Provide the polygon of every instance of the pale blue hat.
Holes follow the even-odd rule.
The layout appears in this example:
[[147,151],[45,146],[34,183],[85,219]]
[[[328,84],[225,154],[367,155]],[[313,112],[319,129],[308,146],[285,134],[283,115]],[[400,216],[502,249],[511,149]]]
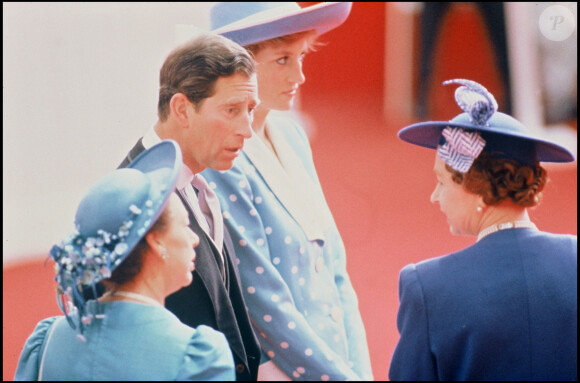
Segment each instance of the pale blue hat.
[[113,270],[123,262],[160,216],[168,202],[170,196],[175,189],[182,163],[182,154],[179,146],[174,140],[165,140],[144,151],[125,168],[118,169],[101,178],[85,195],[78,206],[75,218],[75,232],[64,238],[59,245],[54,245],[49,253],[55,262],[57,292],[61,309],[75,328],[69,317],[72,308],[66,307],[65,299],[78,309],[81,323],[85,323],[83,287],[96,289],[96,284],[102,280],[110,277]]
[[225,36],[243,46],[256,43],[278,37],[314,29],[321,35],[339,26],[348,18],[353,2],[326,2],[302,8],[295,2],[217,2],[210,11],[211,32]]

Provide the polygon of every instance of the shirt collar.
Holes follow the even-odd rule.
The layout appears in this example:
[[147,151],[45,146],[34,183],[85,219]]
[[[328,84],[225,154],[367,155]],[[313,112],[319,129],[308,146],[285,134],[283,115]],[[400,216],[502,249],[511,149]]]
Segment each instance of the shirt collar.
[[180,190],[184,189],[187,185],[191,183],[194,177],[194,175],[188,166],[184,164],[182,164],[182,166],[178,180],[176,186],[177,189]]

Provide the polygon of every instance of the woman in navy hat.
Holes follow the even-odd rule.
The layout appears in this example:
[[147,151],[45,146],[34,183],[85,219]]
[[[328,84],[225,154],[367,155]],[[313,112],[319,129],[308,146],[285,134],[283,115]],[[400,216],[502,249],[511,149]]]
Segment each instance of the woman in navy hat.
[[231,2],[215,4],[211,10],[212,32],[228,37],[250,51],[257,63],[259,105],[254,112],[253,129],[254,135],[246,141],[242,153],[228,172],[204,171],[203,175],[215,188],[234,242],[245,300],[263,350],[258,380],[373,380],[365,329],[359,311],[357,298],[346,269],[346,253],[342,240],[325,199],[316,173],[309,141],[301,125],[282,114],[274,115],[271,111],[290,111],[299,88],[306,81],[301,67],[305,56],[312,48],[318,36],[342,24],[350,13],[352,3],[323,3],[301,9],[297,3]]
[[551,142],[530,136],[522,124],[510,116],[497,112],[497,104],[493,96],[481,85],[469,80],[451,80],[443,84],[461,84],[455,93],[456,101],[465,112],[450,121],[433,121],[414,124],[401,130],[398,135],[403,141],[437,150],[434,168],[437,184],[431,196],[431,202],[439,204],[448,221],[452,234],[477,236],[476,242],[467,249],[404,267],[400,272],[399,287],[400,305],[397,320],[400,338],[393,355],[389,371],[389,380],[577,380],[577,236],[541,232],[530,219],[527,209],[538,205],[548,174],[539,162],[571,162],[575,159],[567,149]]
[[[206,326],[188,327],[164,307],[165,297],[192,282],[196,247],[200,240],[188,227],[188,214],[174,191],[182,162],[180,147],[174,141],[166,140],[145,151],[126,168],[116,170],[104,177],[92,187],[79,204],[75,219],[76,231],[51,248],[50,255],[55,262],[57,289],[60,307],[65,315],[48,318],[39,322],[23,348],[14,380],[235,380],[234,362],[225,335]],[[108,291],[99,299],[85,301],[82,289],[95,287],[102,280]]]

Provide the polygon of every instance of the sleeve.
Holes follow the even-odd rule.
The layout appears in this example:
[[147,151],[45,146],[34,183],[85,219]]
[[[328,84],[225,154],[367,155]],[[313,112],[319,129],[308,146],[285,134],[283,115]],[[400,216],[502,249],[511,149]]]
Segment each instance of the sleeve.
[[60,317],[57,316],[45,319],[39,322],[32,333],[26,341],[20,356],[14,379],[16,381],[34,381],[38,380],[40,367],[45,341],[54,322]]
[[[344,311],[344,319],[349,348],[349,355],[353,370],[364,380],[373,380],[373,375],[370,361],[370,357],[365,328],[363,323],[358,304],[358,299],[347,270],[347,262],[345,248],[333,219],[335,237],[329,239],[328,243],[336,248],[331,251],[335,256],[334,260],[335,280],[337,288],[341,295],[341,300]],[[295,134],[290,135],[299,139],[288,139],[288,142],[294,144],[296,152],[300,154],[303,159],[303,164],[311,176],[318,187],[322,190],[322,186],[320,182],[314,165],[314,161],[308,137],[300,125],[289,120],[289,126],[283,131],[289,133],[293,127]]]
[[216,189],[235,248],[244,297],[249,310],[250,318],[260,340],[262,348],[273,362],[287,375],[291,378],[303,380],[362,380],[351,367],[321,339],[305,319],[304,314],[297,309],[290,289],[273,263],[267,241],[268,233],[257,211],[249,181],[242,169],[246,167],[238,163],[232,169],[222,173],[212,172],[204,173],[205,177],[216,184]]
[[224,334],[204,325],[200,325],[195,330],[187,346],[182,366],[177,376],[177,380],[212,381],[236,381],[234,362],[232,354]]
[[[337,288],[341,295],[341,300],[344,311],[344,320],[349,349],[349,356],[352,363],[352,368],[362,379],[367,381],[374,380],[371,366],[369,349],[364,324],[361,316],[356,293],[348,275],[346,264],[346,253],[343,251],[333,251],[337,256],[335,262],[335,271],[336,269],[335,281]],[[341,238],[337,234],[336,242],[344,249]]]
[[400,304],[397,319],[397,325],[400,337],[391,361],[389,371],[389,380],[400,380],[423,381],[438,380],[436,361],[431,351],[429,339],[428,318],[423,291],[417,270],[415,265],[409,265],[401,270],[399,281],[399,296]]

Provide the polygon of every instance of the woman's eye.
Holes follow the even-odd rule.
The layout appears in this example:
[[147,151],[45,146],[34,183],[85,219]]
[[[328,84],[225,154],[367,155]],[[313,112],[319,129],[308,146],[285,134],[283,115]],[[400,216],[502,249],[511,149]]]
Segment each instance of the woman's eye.
[[277,63],[281,65],[285,65],[287,63],[288,59],[288,57],[286,56],[281,58],[280,58],[276,60],[276,64]]

